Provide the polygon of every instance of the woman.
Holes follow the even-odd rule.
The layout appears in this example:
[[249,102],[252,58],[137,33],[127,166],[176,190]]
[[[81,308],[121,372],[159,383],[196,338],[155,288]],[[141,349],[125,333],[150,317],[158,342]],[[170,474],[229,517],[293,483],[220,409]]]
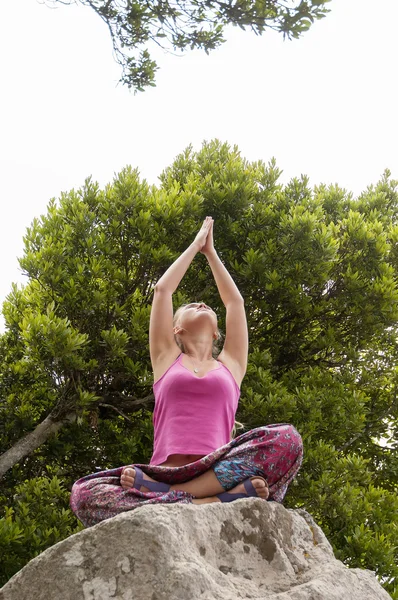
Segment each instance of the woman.
[[[75,483],[72,489],[71,508],[86,527],[141,505],[176,502],[199,504],[214,502],[227,502],[250,496],[282,502],[288,486],[299,470],[302,460],[302,440],[295,428],[288,424],[271,425],[254,429],[230,441],[240,394],[240,386],[247,368],[248,334],[243,298],[215,251],[213,241],[213,219],[207,216],[194,241],[170,267],[155,286],[149,331],[150,353],[154,376],[155,411],[153,416],[154,428],[154,451],[149,465],[135,464],[88,475]],[[206,256],[226,311],[226,334],[223,349],[216,359],[212,357],[213,343],[218,336],[217,317],[213,310],[202,302],[189,304],[178,309],[173,319],[172,296],[195,256],[200,251]]]

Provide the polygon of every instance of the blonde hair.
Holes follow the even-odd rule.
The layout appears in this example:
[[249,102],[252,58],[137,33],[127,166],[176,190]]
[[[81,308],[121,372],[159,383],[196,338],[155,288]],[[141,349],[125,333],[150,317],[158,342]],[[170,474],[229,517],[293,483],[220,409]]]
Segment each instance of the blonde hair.
[[243,424],[235,420],[234,426],[232,431],[231,434],[231,442],[236,436],[238,428],[239,429],[243,429],[245,428],[245,424]]
[[[213,341],[212,355],[215,358],[219,355],[219,345],[223,337],[222,333],[217,326],[217,332],[216,330],[217,337]],[[237,430],[244,429],[246,425],[235,420],[233,429],[231,433],[231,442],[236,436]],[[173,327],[175,327],[181,312],[188,304],[184,304],[179,307],[175,312],[173,318]],[[184,351],[184,346],[179,338],[178,334],[175,334],[175,339],[177,344],[183,353]]]

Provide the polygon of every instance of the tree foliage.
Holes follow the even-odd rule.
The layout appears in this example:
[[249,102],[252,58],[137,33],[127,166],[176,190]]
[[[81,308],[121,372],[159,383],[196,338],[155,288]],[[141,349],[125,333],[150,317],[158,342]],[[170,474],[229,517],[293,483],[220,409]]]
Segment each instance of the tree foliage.
[[[29,280],[21,290],[14,286],[3,307],[7,330],[0,338],[0,423],[2,459],[8,456],[3,482],[1,545],[9,544],[11,560],[1,575],[4,580],[38,551],[73,532],[79,524],[65,511],[61,528],[30,540],[29,525],[42,521],[43,513],[69,509],[48,502],[48,486],[57,485],[69,490],[74,480],[95,470],[149,460],[152,448],[152,380],[148,344],[148,328],[153,286],[170,264],[191,242],[203,217],[209,214],[215,219],[215,246],[244,296],[250,334],[249,364],[237,417],[248,429],[269,423],[292,422],[304,439],[305,456],[302,469],[287,494],[286,506],[306,508],[323,528],[339,558],[349,566],[374,570],[394,599],[398,599],[397,449],[398,419],[397,387],[398,253],[398,185],[386,170],[380,181],[356,198],[337,186],[310,187],[307,177],[296,178],[282,186],[276,163],[246,162],[237,149],[213,140],[196,153],[189,147],[161,174],[159,187],[149,186],[134,169],[126,168],[103,191],[89,178],[80,190],[73,190],[50,202],[47,213],[34,220],[25,237],[25,251],[20,263]],[[174,296],[175,307],[186,301],[203,300],[215,309],[223,329],[225,314],[204,256],[197,256]],[[40,505],[26,499],[28,491],[43,496]],[[19,538],[21,514],[27,527],[25,538]]]
[[137,91],[143,91],[146,87],[155,85],[156,62],[151,58],[148,47],[154,44],[166,50],[183,51],[187,49],[201,49],[207,53],[224,43],[224,31],[227,25],[239,26],[243,30],[250,30],[260,35],[268,28],[281,32],[287,38],[298,38],[307,31],[315,20],[323,17],[329,12],[325,5],[331,0],[237,0],[226,2],[219,0],[183,0],[178,2],[170,0],[151,0],[145,2],[141,0],[46,0],[49,5],[79,3],[92,9],[106,24],[111,36],[115,57],[122,69],[120,82]]
[[50,479],[45,477],[35,478],[16,486],[13,507],[5,505],[4,516],[0,521],[0,553],[2,558],[1,569],[1,577],[4,582],[31,559],[60,540],[65,538],[83,529],[82,525],[77,523],[68,506],[69,493],[56,476]]

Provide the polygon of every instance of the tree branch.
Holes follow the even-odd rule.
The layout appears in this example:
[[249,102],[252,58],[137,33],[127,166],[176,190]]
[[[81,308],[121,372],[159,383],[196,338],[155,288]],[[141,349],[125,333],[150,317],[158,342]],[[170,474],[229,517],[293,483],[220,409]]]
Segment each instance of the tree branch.
[[[67,413],[67,408],[63,402],[61,411],[61,404],[56,406],[48,416],[32,431],[27,434],[13,445],[9,450],[0,455],[0,480],[6,472],[22,459],[29,455],[49,439],[52,435],[57,433],[63,426],[76,420],[77,414],[72,408]],[[117,412],[126,419],[132,421],[124,413],[121,409],[125,411],[133,411],[138,410],[142,407],[151,405],[154,401],[154,394],[152,393],[143,398],[139,399],[132,396],[126,396],[118,392],[116,392],[110,395],[102,397],[103,403],[99,403],[99,406],[110,408]]]
[[120,410],[114,406],[110,404],[106,403],[99,403],[99,406],[107,408],[109,408],[115,411],[119,414],[124,418],[130,422],[132,422],[132,420],[128,417]]
[[67,413],[61,420],[55,420],[51,413],[32,431],[30,432],[9,449],[0,456],[0,480],[8,470],[22,459],[30,454],[48,440],[50,436],[58,432],[61,427],[76,420],[76,412]]
[[147,405],[150,406],[154,401],[154,395],[155,394],[151,393],[143,398],[139,399],[133,396],[125,395],[119,392],[114,392],[111,394],[102,396],[102,400],[107,403],[111,403],[115,409],[123,409],[127,411],[133,411],[138,409]]

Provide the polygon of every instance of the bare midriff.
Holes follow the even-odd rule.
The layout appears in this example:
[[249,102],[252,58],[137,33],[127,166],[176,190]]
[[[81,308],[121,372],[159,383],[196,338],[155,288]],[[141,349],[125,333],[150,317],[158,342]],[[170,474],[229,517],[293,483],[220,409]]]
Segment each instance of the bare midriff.
[[192,463],[206,455],[189,455],[177,454],[173,454],[168,456],[167,460],[159,466],[174,467],[180,467]]

